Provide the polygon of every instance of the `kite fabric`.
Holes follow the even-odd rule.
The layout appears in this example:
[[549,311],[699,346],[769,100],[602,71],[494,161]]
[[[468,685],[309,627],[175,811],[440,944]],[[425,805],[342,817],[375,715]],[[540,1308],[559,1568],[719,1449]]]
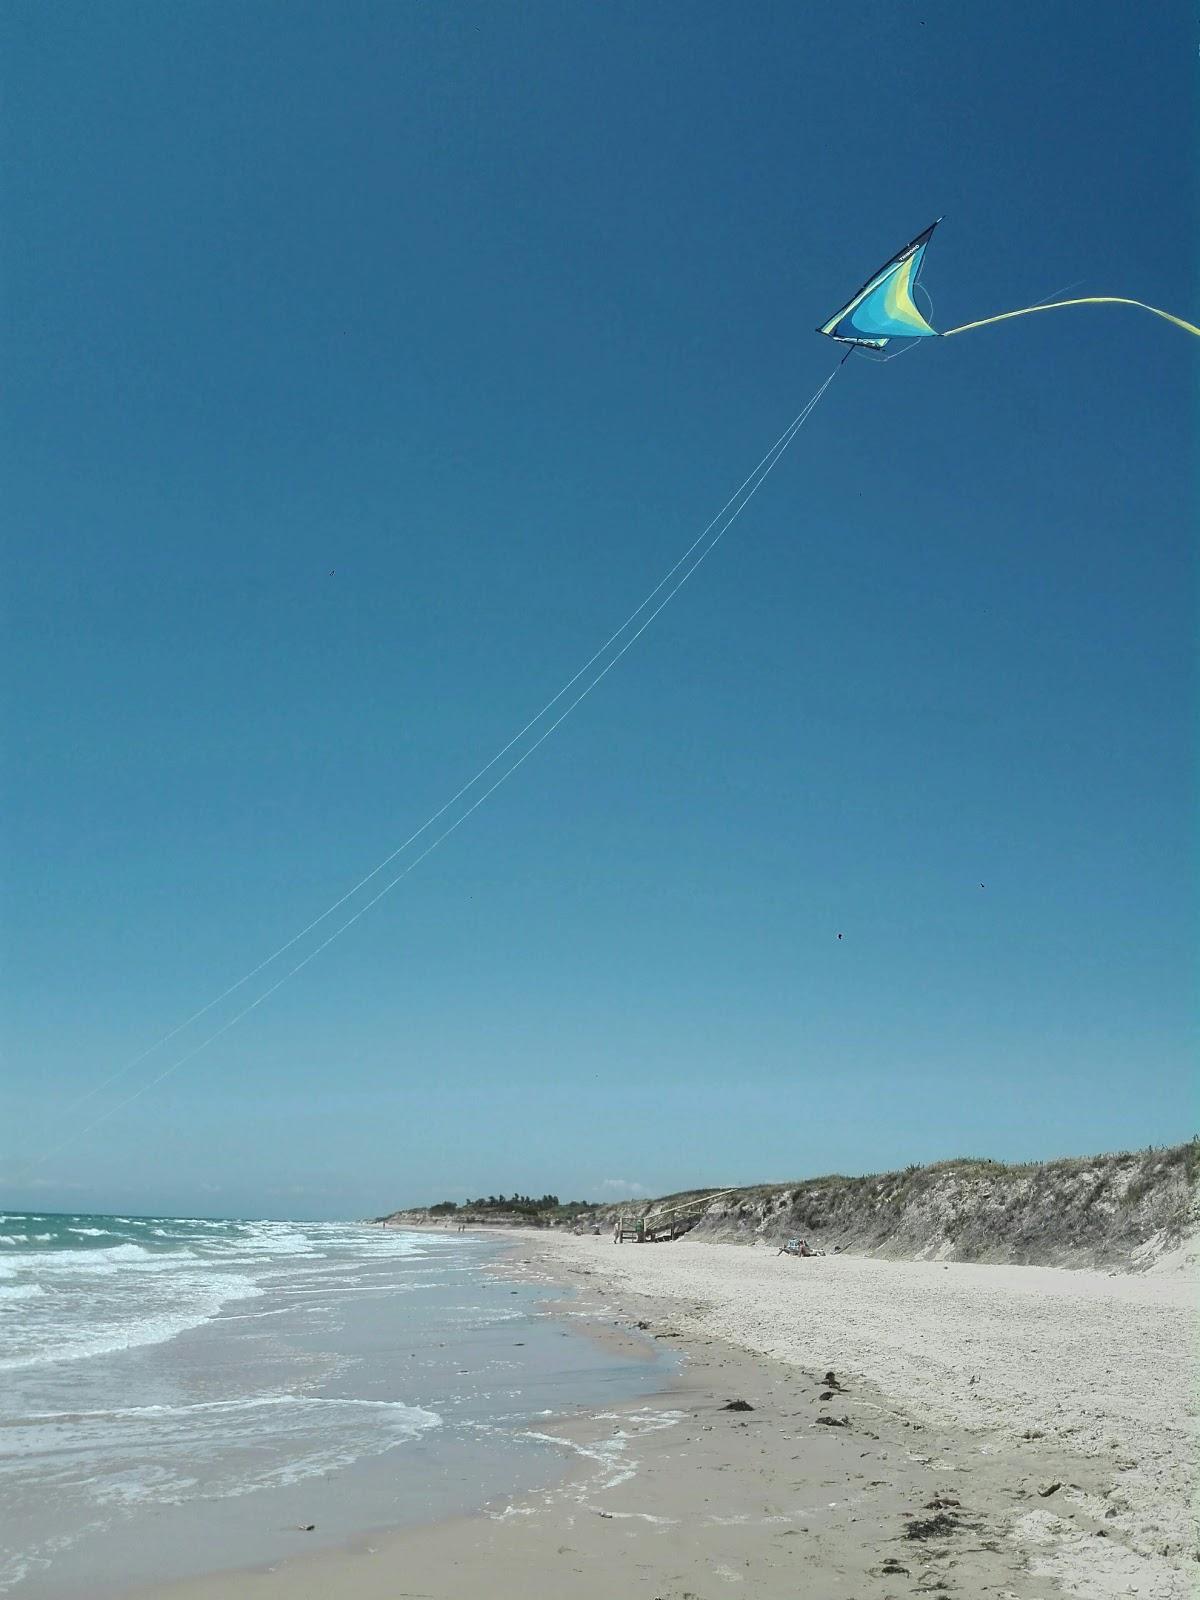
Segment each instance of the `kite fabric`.
[[1123,305],[1142,309],[1200,338],[1200,326],[1142,301],[1120,296],[1090,296],[1045,302],[968,322],[940,333],[927,322],[912,298],[927,246],[940,217],[872,275],[852,299],[816,331],[853,348],[884,349],[892,339],[908,340],[929,337],[947,337],[1027,315],[1078,305]]
[[914,302],[913,293],[926,248],[940,217],[873,274],[851,300],[817,330],[841,343],[881,350],[895,337],[912,338],[935,336],[937,332],[925,319]]

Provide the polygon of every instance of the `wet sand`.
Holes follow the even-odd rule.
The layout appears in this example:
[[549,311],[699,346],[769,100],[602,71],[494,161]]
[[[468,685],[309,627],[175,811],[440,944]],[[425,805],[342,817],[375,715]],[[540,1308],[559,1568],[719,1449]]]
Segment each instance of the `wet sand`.
[[[1058,1595],[1185,1600],[1195,1566],[1188,1548],[1170,1537],[1185,1529],[1190,1396],[1178,1387],[1179,1335],[1192,1327],[1188,1284],[1022,1269],[780,1258],[769,1250],[695,1243],[615,1249],[607,1239],[516,1235],[508,1271],[536,1280],[580,1282],[584,1298],[558,1308],[572,1322],[629,1349],[661,1338],[687,1357],[666,1392],[588,1419],[546,1426],[569,1466],[559,1485],[475,1516],[361,1540],[352,1548],[289,1561],[271,1571],[231,1574],[144,1592],[158,1600],[309,1600],[336,1595],[362,1600],[510,1600],[541,1593],[569,1600],[709,1600],[732,1594],[777,1600],[802,1594],[851,1600],[915,1593],[1041,1600]],[[1116,1360],[1120,1368],[1097,1393],[1091,1376]],[[1026,1376],[1005,1402],[1014,1363]]]

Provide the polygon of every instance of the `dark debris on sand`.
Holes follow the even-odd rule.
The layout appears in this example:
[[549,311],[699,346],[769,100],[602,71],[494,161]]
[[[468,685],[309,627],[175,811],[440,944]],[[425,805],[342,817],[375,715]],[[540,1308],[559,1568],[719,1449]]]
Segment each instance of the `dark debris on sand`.
[[945,1511],[940,1511],[930,1518],[914,1518],[906,1524],[904,1531],[905,1537],[910,1540],[921,1541],[945,1536],[958,1530],[960,1523],[958,1517]]

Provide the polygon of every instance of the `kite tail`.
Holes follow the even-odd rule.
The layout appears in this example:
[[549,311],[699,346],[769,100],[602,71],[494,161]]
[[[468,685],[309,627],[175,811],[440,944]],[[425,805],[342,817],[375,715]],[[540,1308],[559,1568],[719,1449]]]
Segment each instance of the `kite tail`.
[[1125,305],[1143,309],[1195,336],[1200,337],[1200,327],[1168,312],[1130,298],[1110,296],[1092,296],[1050,302],[1019,309],[964,324],[944,332],[945,337],[1034,313],[1075,305],[1102,304]]

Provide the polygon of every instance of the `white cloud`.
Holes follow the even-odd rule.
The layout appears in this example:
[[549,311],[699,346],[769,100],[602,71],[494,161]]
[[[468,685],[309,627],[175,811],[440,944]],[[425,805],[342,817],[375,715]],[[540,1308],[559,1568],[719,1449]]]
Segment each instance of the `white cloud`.
[[618,1197],[641,1197],[648,1196],[651,1192],[645,1185],[632,1180],[621,1178],[605,1178],[599,1187],[608,1194]]

